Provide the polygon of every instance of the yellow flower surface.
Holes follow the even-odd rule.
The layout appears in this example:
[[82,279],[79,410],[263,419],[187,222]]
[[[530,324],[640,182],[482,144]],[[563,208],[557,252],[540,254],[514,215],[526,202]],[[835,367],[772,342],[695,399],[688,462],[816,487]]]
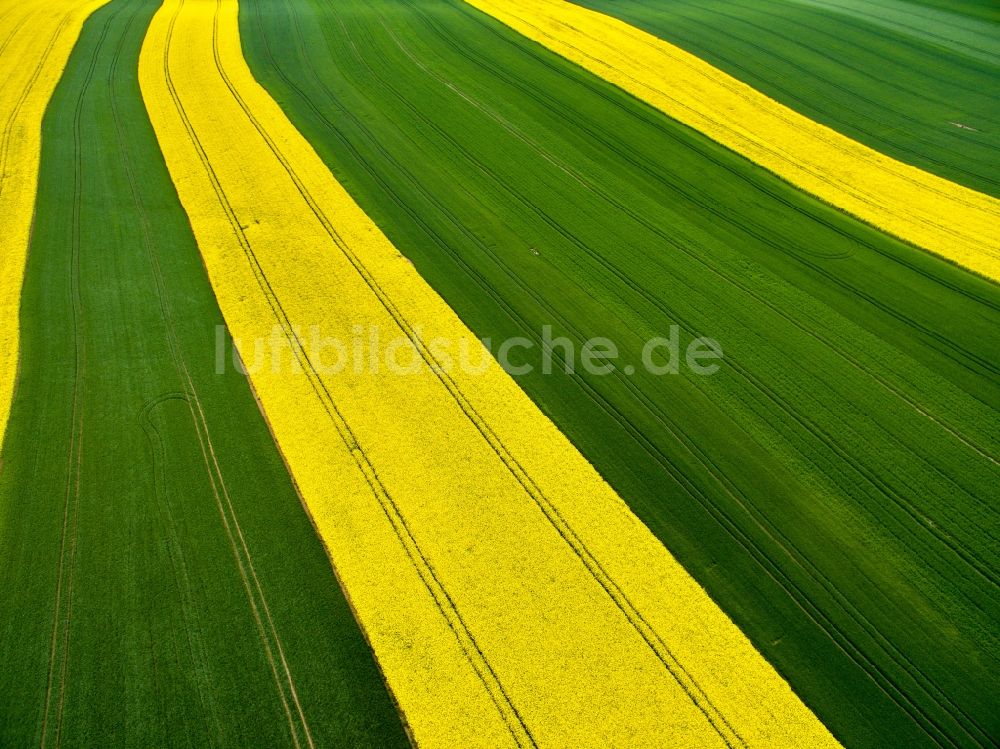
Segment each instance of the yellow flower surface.
[[[831,735],[741,633],[492,358],[481,372],[446,366],[442,342],[467,345],[476,364],[484,347],[355,203],[250,72],[242,57],[235,0],[166,0],[150,27],[139,62],[142,92],[172,176],[189,216],[217,297],[280,449],[417,744],[424,747],[570,746],[575,747],[836,747]],[[316,346],[315,335],[359,343],[361,358],[339,369],[342,352]],[[386,344],[402,340],[395,357],[407,374],[368,361],[378,351],[371,330]]]
[[0,444],[5,432],[16,378],[19,346],[19,314],[21,289],[34,209],[40,160],[42,119],[47,105],[87,17],[108,0],[21,0],[0,5],[0,132]]
[[608,81],[824,201],[918,247],[928,250],[988,278],[1000,281],[1000,201],[891,158],[791,110],[686,51],[619,20],[563,0],[465,0],[511,28]]

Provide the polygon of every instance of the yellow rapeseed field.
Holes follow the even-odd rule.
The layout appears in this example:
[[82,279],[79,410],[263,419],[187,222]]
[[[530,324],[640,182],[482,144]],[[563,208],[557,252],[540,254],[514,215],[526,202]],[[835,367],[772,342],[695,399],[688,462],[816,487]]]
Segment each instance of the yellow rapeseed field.
[[[587,746],[836,747],[827,730],[584,459],[492,359],[481,374],[447,368],[441,342],[464,343],[477,363],[483,347],[353,201],[249,71],[241,55],[236,0],[166,0],[150,27],[140,59],[140,85],[172,176],[189,216],[222,309],[269,423],[352,605],[418,744],[424,747]],[[398,341],[396,359],[409,375],[370,365],[369,357]],[[335,345],[318,346],[326,337],[346,341],[350,365]]]
[[0,444],[5,431],[17,373],[20,295],[34,209],[41,149],[41,125],[46,106],[59,79],[86,18],[108,0],[23,0],[0,5],[0,161]]
[[994,280],[1000,280],[1000,204],[998,200],[897,161],[789,109],[684,50],[621,21],[563,0],[466,0],[471,4],[522,34],[605,79],[817,197],[889,233]]

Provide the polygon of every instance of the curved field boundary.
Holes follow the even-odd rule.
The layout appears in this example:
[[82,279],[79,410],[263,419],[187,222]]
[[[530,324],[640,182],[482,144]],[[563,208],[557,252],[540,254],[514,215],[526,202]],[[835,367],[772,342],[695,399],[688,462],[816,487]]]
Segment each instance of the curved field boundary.
[[472,5],[515,30],[612,83],[815,196],[891,234],[989,278],[1000,281],[1000,247],[995,228],[1000,220],[1000,201],[892,159],[799,114],[679,48],[616,19],[560,0],[467,0]]
[[0,278],[0,445],[3,440],[17,374],[19,305],[25,260],[30,237],[38,177],[42,116],[86,18],[108,0],[33,0],[28,2],[10,4],[0,15],[0,126]]
[[[268,419],[416,740],[426,746],[590,745],[623,742],[655,745],[760,746],[836,745],[835,741],[737,630],[565,439],[490,358],[480,375],[451,370],[434,341],[468,346],[477,362],[484,353],[474,337],[355,204],[247,69],[240,47],[236,3],[196,4],[167,2],[152,25],[139,66],[144,97],[227,319]],[[406,375],[365,364],[380,348],[362,339],[360,365],[329,371],[309,332],[348,341],[357,328],[400,343],[399,358],[414,363]],[[258,357],[257,343],[272,337],[286,355],[278,368]]]

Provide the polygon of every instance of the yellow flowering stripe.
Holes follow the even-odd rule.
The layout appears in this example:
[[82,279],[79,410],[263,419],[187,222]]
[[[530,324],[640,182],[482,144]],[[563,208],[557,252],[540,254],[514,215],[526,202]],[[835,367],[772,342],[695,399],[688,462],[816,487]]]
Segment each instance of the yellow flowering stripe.
[[1000,280],[1000,201],[895,160],[791,110],[684,50],[619,20],[563,0],[465,0],[511,28],[621,88],[824,201],[910,243],[995,280]]
[[0,444],[5,432],[16,379],[19,344],[19,314],[21,289],[35,203],[40,157],[42,119],[47,105],[87,17],[108,0],[21,0],[0,5],[0,161]]
[[[422,747],[586,746],[827,747],[837,742],[736,628],[492,358],[480,374],[445,366],[441,342],[465,343],[477,364],[485,349],[342,188],[250,72],[242,57],[235,0],[167,0],[150,27],[139,62],[142,91],[175,184],[188,213],[220,304],[279,446],[416,741]],[[363,342],[362,365],[375,351],[369,331],[404,342],[396,361],[417,363],[407,375],[353,364],[333,373],[340,354],[315,346],[314,335]],[[261,361],[254,342],[269,341],[269,354]]]

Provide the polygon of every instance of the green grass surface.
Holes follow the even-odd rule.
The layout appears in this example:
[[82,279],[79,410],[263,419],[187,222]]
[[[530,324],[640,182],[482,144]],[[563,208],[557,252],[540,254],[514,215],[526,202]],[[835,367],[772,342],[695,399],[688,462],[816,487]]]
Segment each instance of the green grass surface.
[[519,334],[537,339],[544,324],[577,343],[595,334],[610,337],[622,351],[621,364],[637,364],[644,340],[680,324],[685,343],[697,334],[715,337],[727,353],[721,372],[713,376],[530,375],[520,382],[841,738],[853,746],[976,746],[1000,734],[1000,701],[991,686],[1000,662],[997,483],[1000,478],[1000,289],[833,211],[458,2],[400,2],[247,0],[240,9],[244,48],[252,69],[360,203],[477,334],[499,340]]
[[[297,745],[308,746],[298,715],[300,705],[316,746],[407,746],[406,738],[368,646],[358,629],[244,377],[234,372],[215,375],[215,335],[221,316],[146,115],[136,79],[137,57],[147,25],[159,2],[115,0],[90,18],[45,117],[38,207],[22,303],[23,346],[20,379],[4,449],[0,494],[0,747],[53,746],[292,746],[286,701],[296,723]],[[299,703],[291,694],[286,663]]]
[[689,51],[797,111],[886,154],[982,192],[1000,197],[1000,17],[991,21],[977,15],[978,5],[935,7],[896,0],[576,0],[579,4],[617,17]]

